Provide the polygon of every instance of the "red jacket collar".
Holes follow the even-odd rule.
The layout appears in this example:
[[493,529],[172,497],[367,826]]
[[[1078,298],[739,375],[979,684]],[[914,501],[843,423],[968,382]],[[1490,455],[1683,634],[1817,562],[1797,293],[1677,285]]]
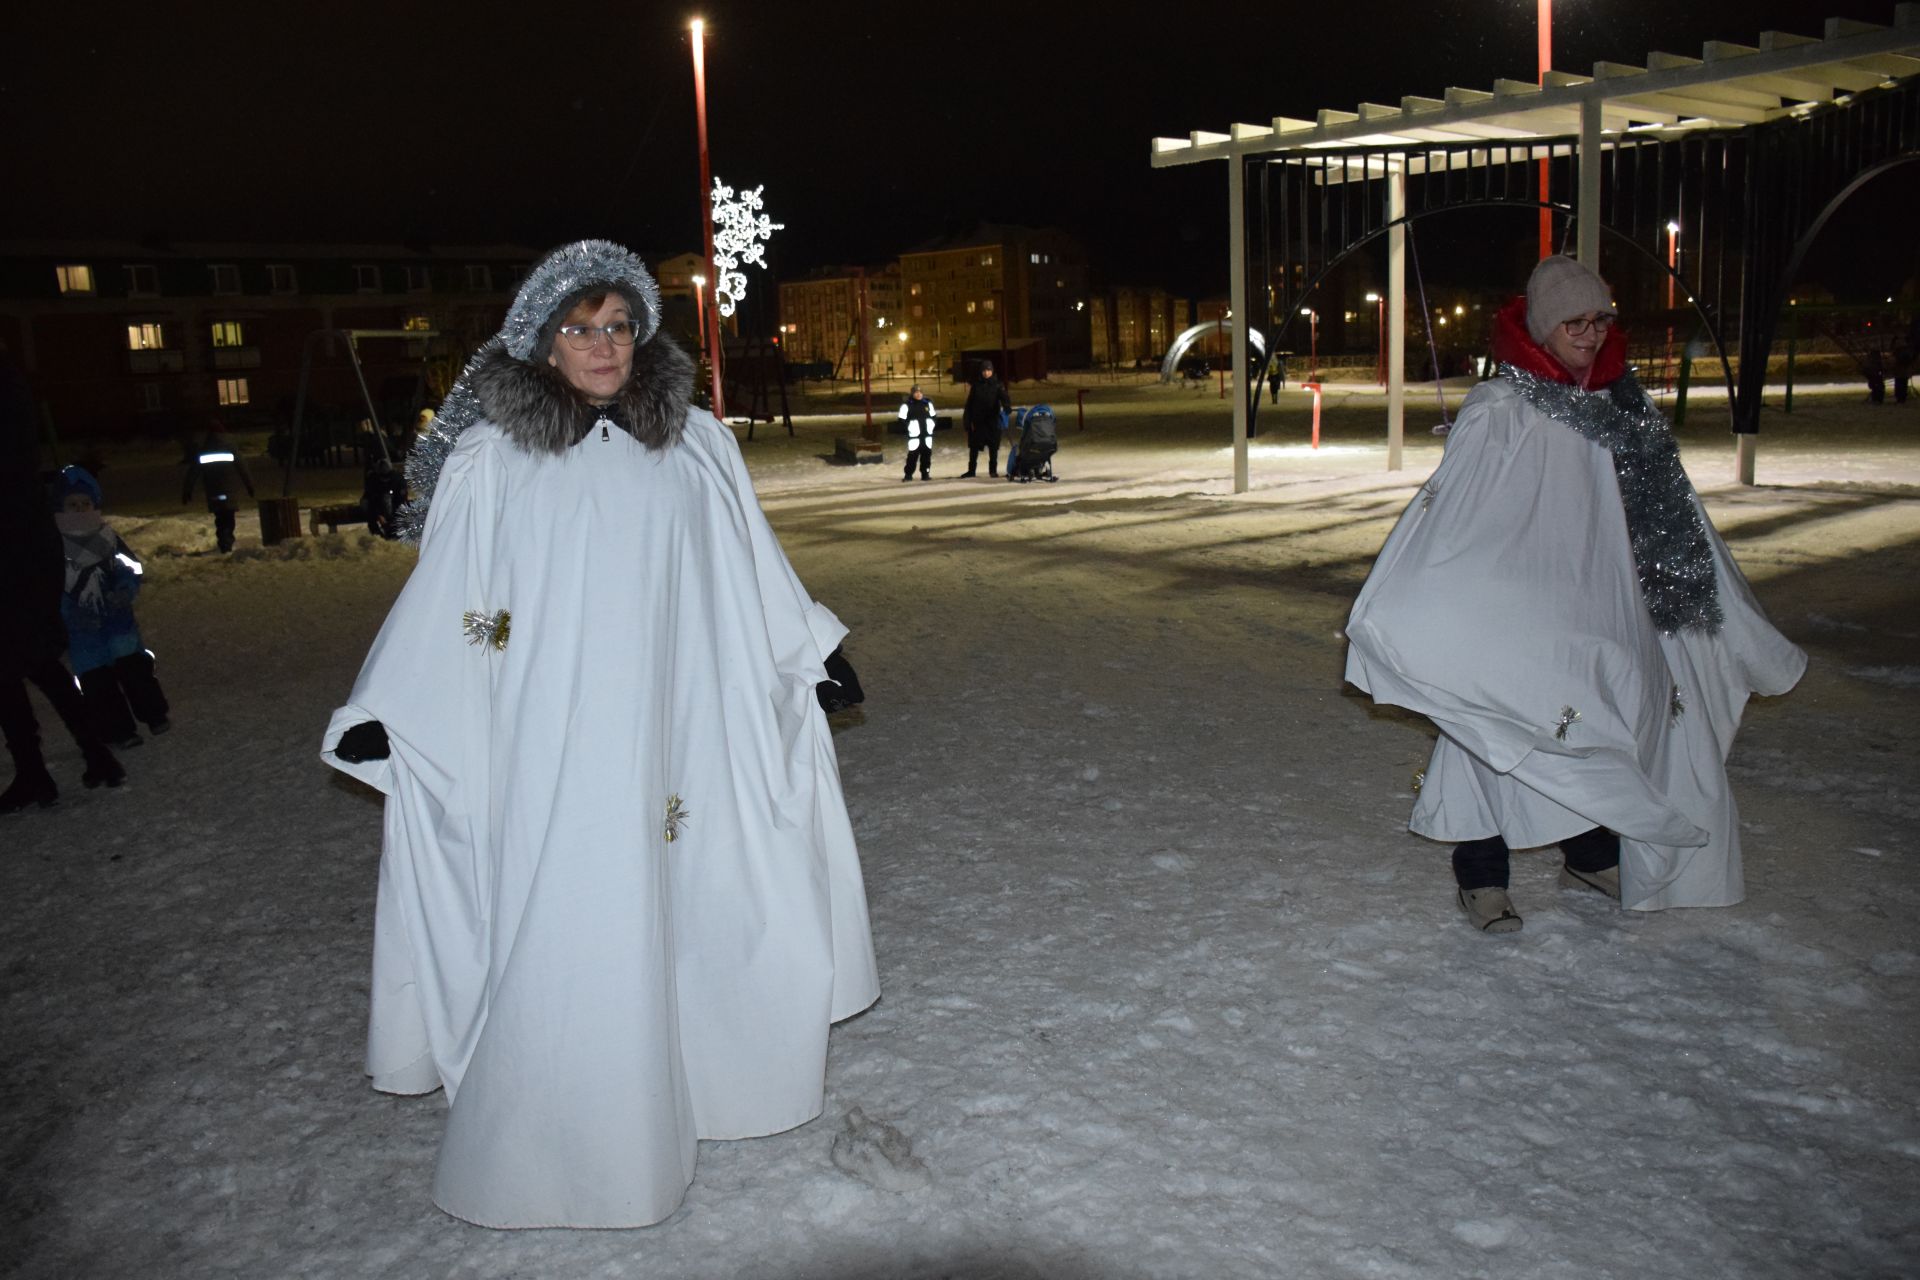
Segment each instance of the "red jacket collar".
[[[1550,352],[1532,339],[1526,324],[1526,297],[1522,295],[1514,298],[1497,313],[1494,321],[1493,350],[1495,360],[1539,377],[1569,385],[1578,385],[1574,377]],[[1627,371],[1625,331],[1617,324],[1608,332],[1599,349],[1584,388],[1595,391],[1603,389],[1619,379]]]

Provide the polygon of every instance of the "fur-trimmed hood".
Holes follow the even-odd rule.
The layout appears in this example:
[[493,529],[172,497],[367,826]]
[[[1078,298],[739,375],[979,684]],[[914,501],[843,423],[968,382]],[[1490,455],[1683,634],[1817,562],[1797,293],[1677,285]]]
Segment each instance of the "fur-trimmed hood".
[[[479,355],[468,374],[481,416],[499,426],[513,442],[530,453],[562,454],[582,438],[601,412],[545,361],[517,361],[503,346],[491,345]],[[616,398],[610,417],[642,444],[657,450],[678,442],[694,388],[695,362],[668,337],[657,333],[650,341],[635,345],[631,375]]]

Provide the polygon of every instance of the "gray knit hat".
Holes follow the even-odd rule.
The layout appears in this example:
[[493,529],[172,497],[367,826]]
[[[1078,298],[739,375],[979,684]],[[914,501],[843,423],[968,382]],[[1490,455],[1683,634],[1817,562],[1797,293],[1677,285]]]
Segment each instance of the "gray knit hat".
[[1527,288],[1527,322],[1529,333],[1535,342],[1542,344],[1555,327],[1567,320],[1592,312],[1618,315],[1608,286],[1591,268],[1566,255],[1554,255],[1541,260],[1532,273]]
[[590,293],[604,289],[622,294],[640,327],[636,342],[648,342],[660,325],[661,303],[658,287],[639,257],[612,241],[583,239],[554,250],[531,270],[508,313],[498,337],[510,355],[523,362],[539,362],[550,348],[553,334],[572,305]]

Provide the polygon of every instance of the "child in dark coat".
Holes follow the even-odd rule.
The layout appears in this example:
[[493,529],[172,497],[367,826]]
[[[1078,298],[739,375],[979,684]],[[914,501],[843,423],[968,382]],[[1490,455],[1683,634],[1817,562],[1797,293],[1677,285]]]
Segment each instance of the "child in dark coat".
[[153,656],[146,650],[131,607],[141,585],[142,565],[116,533],[101,519],[102,491],[94,476],[76,465],[64,468],[55,487],[55,519],[64,540],[66,570],[61,612],[67,630],[69,659],[80,683],[88,714],[102,737],[115,747],[140,745],[135,718],[156,735],[170,728],[168,703],[155,676]]

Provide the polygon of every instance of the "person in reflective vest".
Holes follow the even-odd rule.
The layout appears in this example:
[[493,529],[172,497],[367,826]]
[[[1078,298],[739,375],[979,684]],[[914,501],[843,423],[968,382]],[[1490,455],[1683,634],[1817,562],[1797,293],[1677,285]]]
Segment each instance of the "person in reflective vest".
[[213,514],[218,548],[223,553],[233,551],[237,509],[237,490],[243,484],[249,497],[254,496],[254,488],[244,463],[220,427],[216,425],[210,429],[203,445],[183,460],[186,471],[181,500],[183,504],[189,501],[197,481],[204,491],[208,510]]
[[898,416],[905,425],[907,436],[905,469],[902,478],[903,482],[911,480],[917,463],[922,480],[929,480],[935,423],[932,405],[917,384],[911,387],[908,399],[899,406]]

